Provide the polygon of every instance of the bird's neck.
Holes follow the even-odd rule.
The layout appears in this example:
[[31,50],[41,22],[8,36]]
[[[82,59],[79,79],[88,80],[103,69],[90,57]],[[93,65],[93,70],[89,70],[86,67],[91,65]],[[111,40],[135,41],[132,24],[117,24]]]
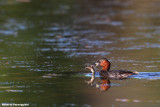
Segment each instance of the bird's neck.
[[109,71],[110,67],[111,66],[102,66],[102,70],[106,70]]

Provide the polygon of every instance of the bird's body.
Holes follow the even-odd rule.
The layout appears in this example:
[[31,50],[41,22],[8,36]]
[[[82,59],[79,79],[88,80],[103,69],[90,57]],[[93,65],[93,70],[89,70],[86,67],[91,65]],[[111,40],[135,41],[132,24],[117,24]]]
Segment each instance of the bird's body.
[[137,72],[134,72],[122,70],[111,70],[107,71],[101,70],[100,73],[101,76],[106,76],[111,79],[124,79],[132,75],[137,74]]
[[108,78],[115,79],[123,79],[128,77],[129,76],[134,75],[139,73],[135,71],[134,72],[125,70],[110,70],[111,63],[105,58],[101,58],[103,59],[98,60],[96,64],[96,65],[100,65],[102,68],[100,71],[100,75],[103,76],[107,76]]

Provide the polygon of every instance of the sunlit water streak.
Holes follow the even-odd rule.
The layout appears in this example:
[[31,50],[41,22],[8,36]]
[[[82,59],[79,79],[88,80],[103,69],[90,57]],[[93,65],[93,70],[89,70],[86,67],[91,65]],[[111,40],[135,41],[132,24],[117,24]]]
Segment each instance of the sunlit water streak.
[[[156,80],[160,79],[160,72],[139,72],[139,74],[137,75],[133,75],[128,77],[128,78],[132,78],[143,79],[152,80]],[[99,73],[100,72],[96,72],[95,77],[101,77]],[[84,75],[87,76],[92,77],[92,73],[90,73],[88,74]]]

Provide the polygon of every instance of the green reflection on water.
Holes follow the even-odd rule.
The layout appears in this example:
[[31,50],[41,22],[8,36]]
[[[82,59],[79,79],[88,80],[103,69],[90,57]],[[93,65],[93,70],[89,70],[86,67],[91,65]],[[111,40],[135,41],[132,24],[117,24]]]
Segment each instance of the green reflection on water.
[[[84,67],[88,64],[92,63],[101,57],[108,57],[112,63],[112,69],[123,69],[141,71],[148,71],[152,72],[159,71],[159,45],[159,22],[156,18],[156,10],[150,11],[146,9],[140,10],[142,5],[141,5],[135,1],[133,4],[128,1],[107,1],[103,0],[98,2],[93,0],[94,1],[52,0],[26,0],[26,2],[23,0],[0,0],[0,24],[1,22],[0,31],[0,91],[1,95],[0,97],[1,103],[28,103],[32,106],[79,106],[107,106],[111,107],[115,106],[122,107],[152,106],[151,100],[157,101],[155,106],[159,106],[159,80],[149,81],[151,80],[145,80],[131,79],[119,81],[111,81],[112,83],[119,84],[119,86],[113,86],[105,93],[101,92],[96,89],[85,84],[84,81],[88,77],[84,77],[81,73],[85,72]],[[116,102],[116,99],[129,99],[132,101],[135,99],[141,100],[140,105],[133,102]],[[147,6],[152,7],[149,1],[144,5]],[[151,11],[155,11],[155,13],[151,15]],[[49,76],[46,74],[52,74],[55,76]],[[157,11],[160,8],[156,7]]]
[[[61,51],[55,51],[51,49],[56,47],[56,45],[45,45],[44,37],[40,35],[45,33],[45,28],[50,26],[55,23],[60,24],[68,23],[69,11],[72,5],[72,1],[67,1],[65,0],[61,1],[49,0],[45,1],[41,0],[36,1],[36,0],[26,3],[22,3],[6,1],[1,0],[0,2],[2,5],[0,8],[1,17],[1,21],[0,34],[0,64],[1,62],[0,69],[1,79],[0,83],[1,103],[28,103],[32,106],[55,106],[59,105],[79,103],[78,99],[83,99],[80,90],[82,87],[82,82],[77,81],[77,78],[72,77],[72,78],[66,76],[47,78],[43,78],[44,74],[56,72],[60,73],[67,72],[76,72],[80,71],[81,67],[78,59],[71,59],[66,56],[67,54]],[[52,50],[46,51],[44,50],[49,48]],[[80,66],[75,67],[75,65],[80,65]],[[54,38],[54,36],[50,38]]]

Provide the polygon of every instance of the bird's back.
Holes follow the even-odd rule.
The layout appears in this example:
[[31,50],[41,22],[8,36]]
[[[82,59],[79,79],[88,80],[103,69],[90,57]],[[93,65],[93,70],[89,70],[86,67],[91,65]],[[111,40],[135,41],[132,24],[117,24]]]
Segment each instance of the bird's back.
[[113,79],[124,79],[130,76],[136,74],[134,72],[123,70],[113,70],[105,71],[101,70],[100,73],[101,76],[108,76],[108,78]]

